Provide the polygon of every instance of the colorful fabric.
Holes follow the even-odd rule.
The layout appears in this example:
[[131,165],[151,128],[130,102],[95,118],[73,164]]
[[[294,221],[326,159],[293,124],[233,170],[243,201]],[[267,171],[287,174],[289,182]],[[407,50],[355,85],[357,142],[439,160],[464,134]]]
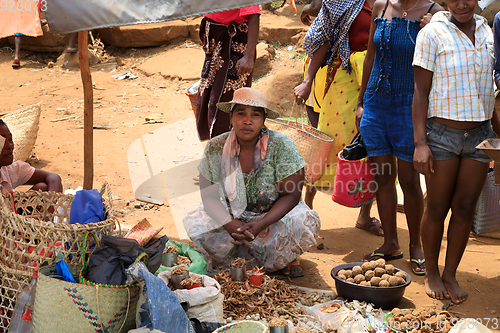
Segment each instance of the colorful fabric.
[[[235,200],[237,195],[237,183],[236,178],[238,173],[236,172],[240,166],[239,160],[240,146],[233,128],[227,138],[223,148],[221,171],[225,186],[225,191],[230,202]],[[254,154],[254,163],[253,172],[257,173],[262,168],[263,162],[266,156],[269,132],[267,128],[263,126],[256,144]]]
[[142,246],[146,246],[152,238],[156,236],[164,227],[155,228],[157,227],[152,226],[150,222],[145,218],[139,222],[131,228],[124,238],[134,239]]
[[232,23],[228,26],[216,22],[204,17],[200,26],[200,35],[205,53],[205,57],[198,94],[196,113],[197,130],[200,140],[208,140],[229,130],[229,114],[218,110],[216,106],[217,102],[228,102],[232,100],[234,91],[244,86],[250,86],[253,72],[238,76],[235,64],[244,56],[247,46],[248,26],[246,22],[236,25]]
[[450,12],[437,12],[429,23],[418,35],[413,65],[418,66],[433,72],[433,79],[429,97],[428,118],[436,117],[460,121],[484,121],[491,118],[494,110],[494,81],[492,76],[495,57],[493,46],[493,33],[485,18],[477,15],[474,16],[476,27],[474,35],[475,41],[474,46],[469,37],[453,23],[449,21]]
[[318,127],[318,129],[332,136],[334,140],[324,169],[322,178],[314,184],[317,186],[328,187],[334,186],[337,163],[337,156],[338,152],[351,142],[357,132],[355,123],[356,109],[362,75],[363,63],[367,51],[352,53],[350,57],[350,65],[352,72],[350,73],[340,67],[340,59],[336,58],[335,60],[328,68],[327,80],[325,89],[326,91],[322,105]]
[[[258,263],[270,272],[281,269],[294,260],[316,242],[315,237],[320,227],[320,222],[318,214],[311,210],[302,201],[281,219],[259,234],[256,240],[252,241],[254,247],[252,251],[240,246],[230,243],[231,237],[222,225],[213,219],[206,213],[203,204],[187,214],[183,220],[183,224],[197,251],[203,254],[207,262],[207,270],[212,271],[219,268],[228,267],[232,259],[239,256],[249,259],[255,257]],[[248,223],[263,218],[279,198],[278,182],[297,172],[304,167],[305,163],[293,142],[284,134],[269,130],[267,149],[260,171],[243,174],[239,166],[236,172],[237,196],[228,209],[227,202],[228,200],[223,190],[226,181],[222,173],[222,155],[229,133],[225,133],[213,139],[208,143],[198,169],[203,176],[211,182],[219,185],[219,194],[226,211],[231,212],[235,218]]]
[[334,1],[323,1],[321,9],[319,13],[308,30],[304,40],[304,47],[307,53],[311,57],[324,43],[330,43],[331,47],[327,56],[326,63],[330,65],[338,54],[342,62],[342,69],[350,71],[349,64],[350,51],[349,42],[349,31],[351,26],[363,7],[365,0],[336,0]]
[[[38,8],[38,1],[27,0],[21,2],[19,7],[18,3],[13,1],[7,1],[8,10],[0,9],[0,38],[11,36],[21,33],[23,35],[35,37],[43,35],[42,29],[40,25],[40,16]],[[9,8],[14,4],[13,11]]]
[[243,8],[226,11],[213,13],[204,15],[204,16],[224,25],[228,25],[232,22],[239,24],[247,21],[248,20],[247,16],[254,14],[261,14],[260,7],[258,6],[247,7]]
[[24,184],[29,181],[35,172],[35,168],[29,165],[28,163],[20,161],[14,161],[11,165],[5,166],[0,167],[0,190],[2,194],[4,194],[14,190],[17,187]]
[[[321,107],[323,100],[324,93],[327,73],[328,67],[324,66],[319,68],[316,74],[311,88],[311,92],[308,99],[306,101],[305,105],[314,107],[314,112],[318,113],[321,111]],[[306,76],[310,63],[311,58],[308,55],[304,60],[303,69],[304,77]]]
[[[207,271],[213,271],[224,268],[228,268],[232,259],[239,257],[248,259],[255,258],[254,264],[264,268],[268,272],[276,271],[282,269],[311,247],[316,244],[316,237],[320,227],[320,220],[318,214],[307,206],[304,202],[300,201],[292,210],[281,219],[264,230],[252,241],[253,251],[241,246],[237,246],[231,243],[232,238],[227,231],[207,214],[202,204],[194,210],[188,213],[183,221],[184,226],[195,247],[205,258],[207,262]],[[246,211],[239,219],[247,223],[264,218],[265,213],[260,213]]]

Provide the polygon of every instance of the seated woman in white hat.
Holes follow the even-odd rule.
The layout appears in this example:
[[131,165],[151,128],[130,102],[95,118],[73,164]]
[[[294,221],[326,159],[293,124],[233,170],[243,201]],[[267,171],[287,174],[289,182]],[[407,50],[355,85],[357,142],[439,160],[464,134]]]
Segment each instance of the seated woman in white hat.
[[199,207],[187,214],[182,222],[196,249],[204,255],[210,271],[228,267],[234,257],[256,258],[252,265],[264,266],[264,271],[271,272],[281,270],[286,276],[297,277],[304,275],[297,258],[315,244],[320,222],[318,214],[307,206],[301,199],[305,163],[293,142],[286,136],[278,132],[268,130],[264,123],[266,118],[277,118],[279,113],[268,108],[265,94],[251,88],[241,88],[236,90],[232,101],[217,104],[218,110],[230,113],[231,131],[220,135],[209,141],[199,166],[202,202]]

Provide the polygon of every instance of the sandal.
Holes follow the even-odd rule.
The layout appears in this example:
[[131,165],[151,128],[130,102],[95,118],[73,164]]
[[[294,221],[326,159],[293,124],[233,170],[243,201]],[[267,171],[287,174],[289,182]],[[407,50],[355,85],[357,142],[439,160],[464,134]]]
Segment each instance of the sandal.
[[67,53],[77,53],[78,51],[78,43],[75,48],[69,48],[67,49]]
[[364,262],[369,261],[375,260],[374,257],[385,259],[383,260],[387,261],[395,260],[403,258],[403,252],[400,253],[396,255],[391,255],[382,253],[372,252],[370,255],[366,255],[363,259]]
[[20,62],[18,58],[15,58],[12,64],[12,67],[15,68],[19,68],[20,66]]
[[411,267],[412,271],[415,275],[422,276],[426,274],[426,272],[425,267],[422,271],[422,267],[425,263],[425,258],[421,259],[417,259],[411,258],[410,260],[410,264],[413,263],[414,263],[418,266],[417,267],[421,269],[421,271],[416,271],[414,267],[413,266]]
[[300,266],[300,262],[299,260],[295,260],[289,264],[282,270],[282,274],[290,278],[295,278],[304,276],[304,272]]
[[384,236],[384,234],[381,223],[380,222],[377,218],[373,217],[371,217],[368,221],[363,224],[356,222],[356,228],[363,229],[377,236]]

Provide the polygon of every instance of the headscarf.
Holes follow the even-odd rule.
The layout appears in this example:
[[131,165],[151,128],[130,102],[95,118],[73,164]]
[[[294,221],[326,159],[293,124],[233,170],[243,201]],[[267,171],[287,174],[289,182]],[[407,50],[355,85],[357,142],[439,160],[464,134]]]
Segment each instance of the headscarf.
[[326,59],[325,63],[330,65],[338,52],[342,62],[342,69],[350,71],[349,57],[350,57],[349,37],[348,33],[352,24],[362,9],[364,4],[365,0],[323,0],[321,9],[319,13],[308,30],[304,42],[304,48],[311,59],[314,53],[324,44],[329,42],[331,46]]
[[[247,206],[246,193],[246,189],[239,160],[240,146],[234,129],[232,129],[224,144],[221,163],[222,184],[225,194],[229,200],[231,212],[234,218],[238,218],[243,212]],[[266,155],[269,133],[267,127],[263,126],[259,135],[259,138],[255,146],[254,155],[254,173],[257,173],[262,167]]]

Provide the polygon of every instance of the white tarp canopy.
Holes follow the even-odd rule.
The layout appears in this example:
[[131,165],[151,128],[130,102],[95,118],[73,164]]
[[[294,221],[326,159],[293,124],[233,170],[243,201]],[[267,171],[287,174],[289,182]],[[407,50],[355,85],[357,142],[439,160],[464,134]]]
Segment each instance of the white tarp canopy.
[[119,0],[81,0],[77,1],[63,0],[49,0],[46,7],[46,16],[51,32],[56,33],[66,33],[118,26],[161,22],[186,18],[193,16],[267,3],[271,0]]

